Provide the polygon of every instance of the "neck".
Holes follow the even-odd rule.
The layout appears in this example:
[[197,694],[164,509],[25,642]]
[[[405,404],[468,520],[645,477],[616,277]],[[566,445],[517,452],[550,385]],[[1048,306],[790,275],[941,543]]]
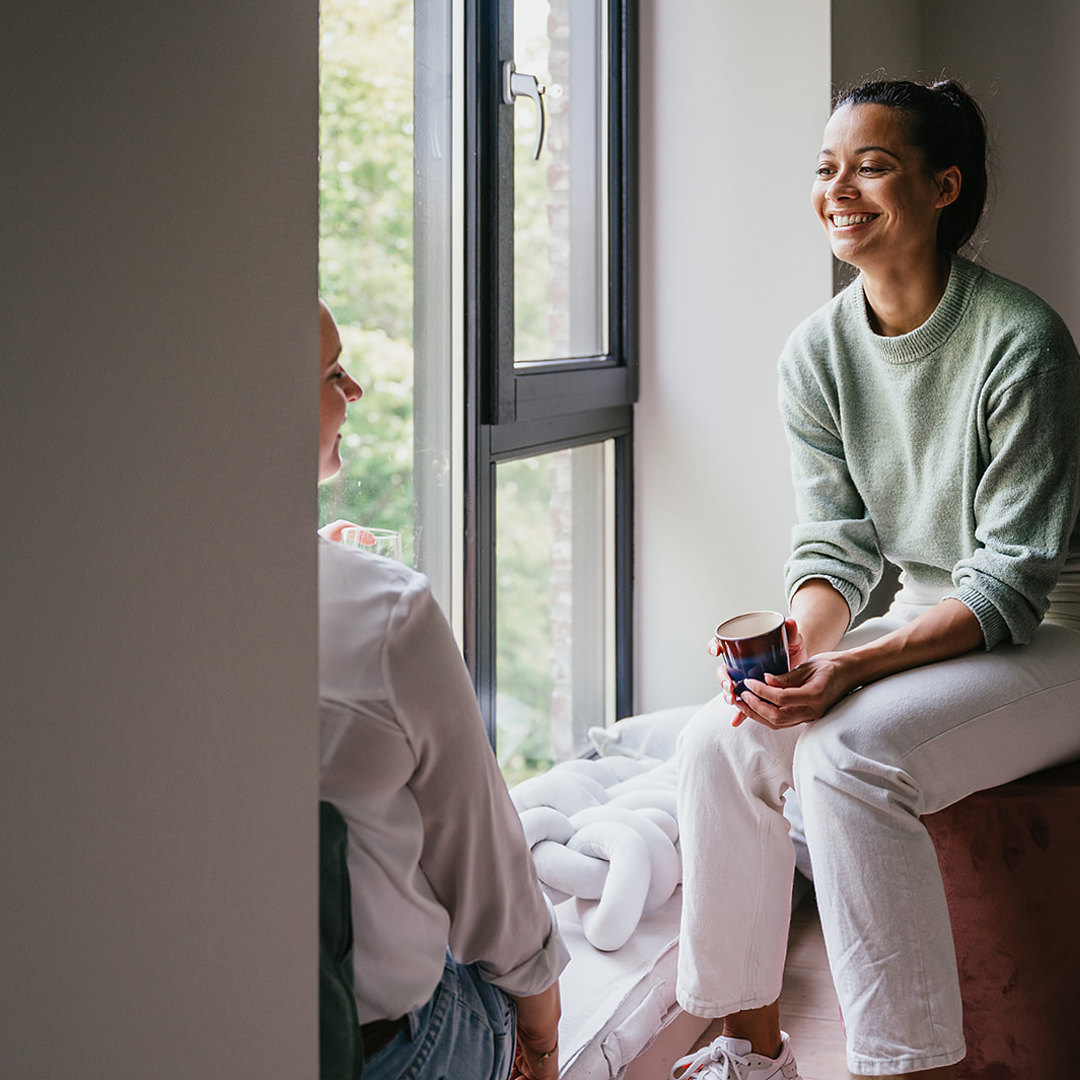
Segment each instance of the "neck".
[[915,330],[930,317],[944,294],[949,278],[950,261],[946,254],[935,251],[915,265],[893,266],[881,271],[863,269],[862,280],[871,326],[881,336],[898,336]]

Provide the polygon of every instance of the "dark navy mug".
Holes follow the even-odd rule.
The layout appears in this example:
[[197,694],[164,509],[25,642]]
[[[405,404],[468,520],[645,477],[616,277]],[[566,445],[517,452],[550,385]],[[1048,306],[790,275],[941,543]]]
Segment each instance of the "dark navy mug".
[[727,620],[717,627],[715,633],[720,655],[733,685],[733,692],[737,697],[745,688],[745,679],[764,681],[764,674],[784,674],[790,667],[785,617],[776,611],[757,611],[743,614]]

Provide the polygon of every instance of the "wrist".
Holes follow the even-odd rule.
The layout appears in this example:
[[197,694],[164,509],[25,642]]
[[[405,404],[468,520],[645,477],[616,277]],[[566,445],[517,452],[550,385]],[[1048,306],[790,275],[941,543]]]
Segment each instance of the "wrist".
[[556,1041],[550,1048],[542,1052],[532,1048],[527,1048],[527,1052],[532,1059],[534,1064],[539,1068],[545,1067],[552,1058],[557,1058],[558,1050],[558,1042]]
[[837,679],[845,695],[872,680],[868,658],[860,648],[829,653],[829,660],[833,665],[837,675]]

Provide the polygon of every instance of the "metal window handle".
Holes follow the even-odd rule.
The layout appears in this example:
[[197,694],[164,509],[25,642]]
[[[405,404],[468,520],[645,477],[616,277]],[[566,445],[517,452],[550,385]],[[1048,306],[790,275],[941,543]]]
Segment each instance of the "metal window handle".
[[503,86],[503,102],[511,106],[517,96],[528,96],[534,101],[537,111],[537,132],[533,155],[534,160],[539,159],[544,138],[546,117],[542,97],[546,88],[538,83],[537,78],[531,74],[515,72],[514,61],[504,61],[502,66]]

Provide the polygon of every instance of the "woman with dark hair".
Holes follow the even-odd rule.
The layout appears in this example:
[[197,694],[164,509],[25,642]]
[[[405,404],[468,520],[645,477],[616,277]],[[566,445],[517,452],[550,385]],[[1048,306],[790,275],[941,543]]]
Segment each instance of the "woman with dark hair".
[[[558,1080],[559,975],[569,960],[553,913],[540,891],[528,845],[486,735],[469,673],[425,576],[391,560],[323,539],[319,543],[320,801],[329,804],[345,860],[334,879],[336,896],[326,897],[334,946],[345,953],[344,978],[334,978],[340,1010],[322,1016],[322,1075],[356,1075],[352,1048],[359,1042],[364,1080]],[[341,339],[330,309],[320,302],[320,402],[319,481],[331,478],[340,468],[340,432],[348,405],[364,393],[343,366]]]
[[[986,129],[976,102],[956,83],[873,82],[844,94],[827,122],[811,200],[836,256],[860,271],[853,283],[793,332],[780,360],[780,406],[790,445],[798,518],[786,572],[792,671],[725,690],[687,725],[679,752],[684,897],[677,998],[690,1013],[724,1019],[723,1036],[677,1064],[672,1076],[740,1080],[795,1079],[799,1072],[777,1011],[789,920],[794,854],[782,801],[792,788],[801,808],[830,966],[846,1026],[848,1067],[857,1076],[955,1077],[965,1052],[958,980],[946,903],[933,846],[919,818],[977,791],[1080,756],[1080,529],[1080,357],[1062,320],[1040,298],[957,254],[977,228],[986,195]],[[851,630],[887,560],[901,568],[900,588],[887,614]]]

